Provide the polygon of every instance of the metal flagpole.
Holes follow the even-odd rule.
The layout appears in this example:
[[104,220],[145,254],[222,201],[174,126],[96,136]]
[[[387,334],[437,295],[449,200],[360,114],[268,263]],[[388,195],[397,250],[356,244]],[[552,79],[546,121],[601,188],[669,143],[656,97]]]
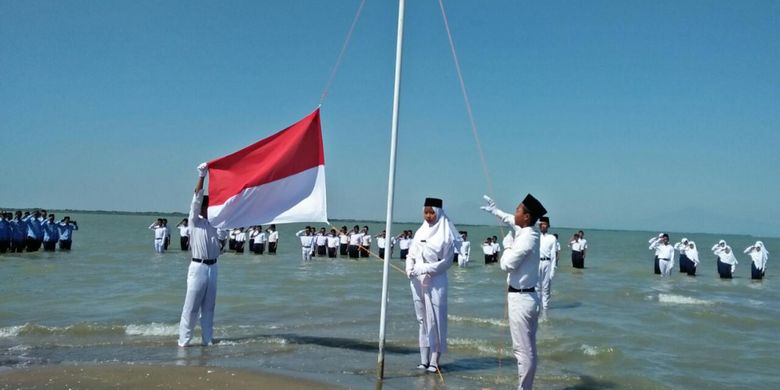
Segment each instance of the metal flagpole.
[[390,257],[391,253],[390,248],[390,241],[392,237],[391,228],[392,223],[394,188],[396,165],[396,153],[398,121],[400,100],[400,87],[402,56],[403,36],[403,23],[405,0],[399,0],[396,56],[395,71],[393,106],[391,130],[390,155],[388,185],[387,206],[385,235],[386,247],[384,259],[379,338],[379,350],[377,366],[377,378],[382,381],[384,374],[384,363],[385,327],[388,296],[388,278]]

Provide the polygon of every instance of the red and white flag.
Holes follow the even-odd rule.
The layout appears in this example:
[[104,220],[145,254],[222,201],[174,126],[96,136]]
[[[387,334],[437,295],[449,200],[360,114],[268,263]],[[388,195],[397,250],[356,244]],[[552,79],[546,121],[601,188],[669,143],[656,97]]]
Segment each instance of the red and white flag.
[[228,228],[295,222],[327,222],[324,157],[319,108],[306,117],[289,127],[271,136],[229,155],[208,162],[209,180],[209,197],[208,218],[213,227]]

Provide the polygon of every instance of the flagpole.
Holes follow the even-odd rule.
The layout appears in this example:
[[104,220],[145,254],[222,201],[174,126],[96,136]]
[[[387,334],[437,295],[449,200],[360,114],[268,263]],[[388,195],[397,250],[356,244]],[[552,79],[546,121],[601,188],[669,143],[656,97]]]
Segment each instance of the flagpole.
[[399,0],[399,5],[397,35],[393,106],[391,130],[390,155],[388,182],[387,207],[385,232],[386,248],[384,255],[381,307],[380,312],[379,349],[377,368],[377,379],[382,381],[384,374],[384,361],[385,329],[388,294],[388,283],[389,265],[391,253],[390,246],[392,235],[391,230],[392,224],[394,189],[396,166],[396,156],[397,134],[400,99],[400,89],[403,39],[403,25],[405,1]]

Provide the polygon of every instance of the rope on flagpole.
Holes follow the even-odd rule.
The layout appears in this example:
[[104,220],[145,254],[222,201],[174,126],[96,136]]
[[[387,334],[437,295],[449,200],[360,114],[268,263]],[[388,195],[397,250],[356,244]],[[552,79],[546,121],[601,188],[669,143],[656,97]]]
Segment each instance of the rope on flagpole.
[[323,103],[327,96],[330,88],[335,77],[343,56],[350,42],[352,34],[356,26],[358,20],[360,16],[366,0],[361,0],[360,4],[356,13],[354,17],[351,25],[336,61],[331,71],[329,78],[323,91],[320,98],[320,105]]
[[[464,101],[472,132],[480,159],[484,175],[487,183],[488,193],[495,200],[493,185],[488,169],[486,161],[478,133],[476,124],[459,62],[448,20],[444,7],[443,0],[438,1],[454,63]],[[504,344],[500,341],[498,351],[498,364],[500,369],[501,366]],[[504,308],[504,319],[508,320],[508,298],[504,290],[505,301]],[[502,238],[504,234],[503,222],[499,221],[499,227]]]

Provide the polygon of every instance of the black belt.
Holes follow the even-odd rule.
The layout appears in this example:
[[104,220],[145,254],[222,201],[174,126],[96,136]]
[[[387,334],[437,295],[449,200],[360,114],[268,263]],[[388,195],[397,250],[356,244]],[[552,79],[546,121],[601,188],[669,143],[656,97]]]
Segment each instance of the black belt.
[[508,285],[508,292],[513,293],[528,293],[535,292],[535,287],[528,288],[518,289],[515,288],[510,285],[509,287]]
[[659,260],[669,261],[671,259],[665,258],[659,258]]
[[207,265],[212,265],[217,263],[217,259],[204,259],[192,258],[193,263],[194,262],[201,263]]
[[548,257],[542,257],[544,258],[540,258],[540,260],[544,261],[548,261],[552,259]]

